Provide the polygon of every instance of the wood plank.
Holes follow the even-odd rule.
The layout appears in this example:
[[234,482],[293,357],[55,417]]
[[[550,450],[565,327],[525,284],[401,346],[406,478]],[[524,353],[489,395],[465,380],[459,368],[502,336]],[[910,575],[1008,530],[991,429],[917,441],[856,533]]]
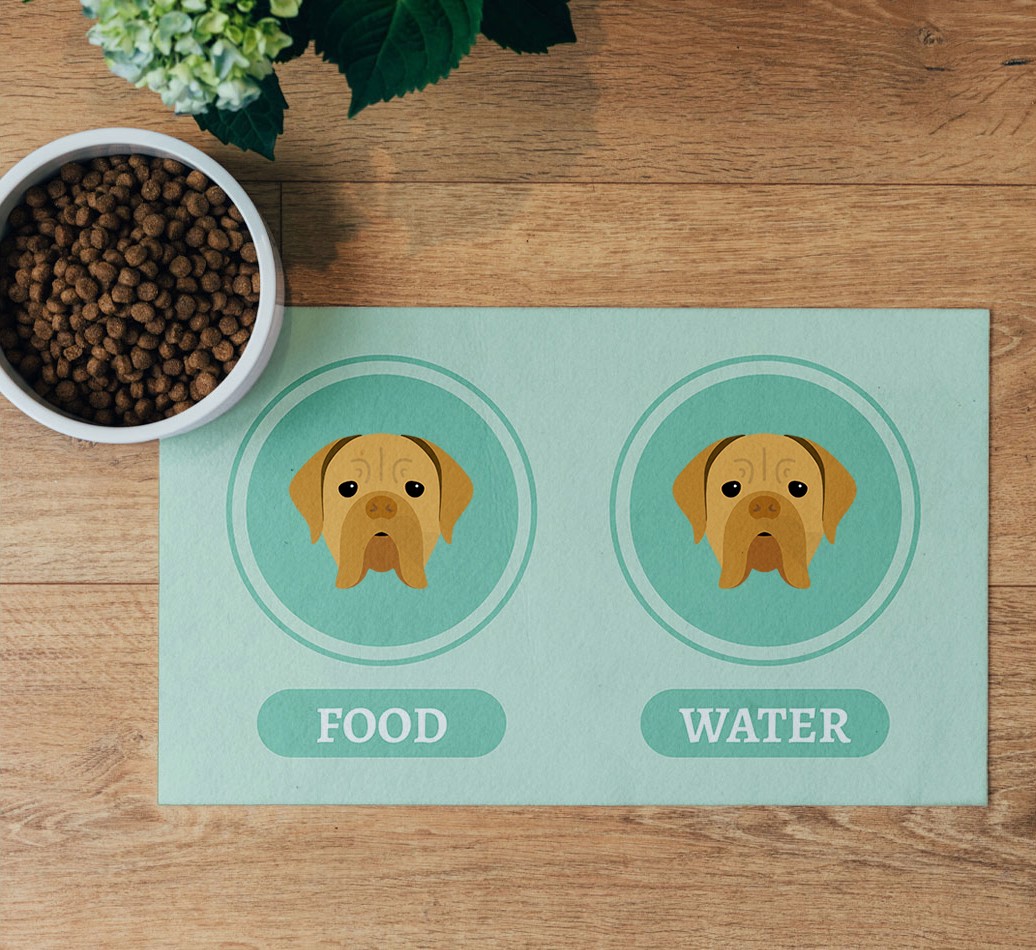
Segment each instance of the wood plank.
[[701,946],[762,947],[857,946],[1019,947],[1029,941],[1036,872],[1031,836],[1036,780],[1036,715],[1032,631],[1036,626],[1036,589],[1004,589],[992,594],[989,808],[539,808],[189,808],[156,806],[157,589],[83,585],[3,587],[0,656],[4,676],[0,723],[4,738],[3,856],[6,885],[0,894],[6,946],[182,947],[230,942],[235,946],[618,946],[692,942]]
[[[286,183],[284,207],[285,257],[294,304],[432,305],[805,306],[978,306],[993,308],[991,578],[993,584],[1032,584],[1028,493],[1036,474],[1036,430],[1030,423],[1036,389],[1036,261],[1031,252],[1036,189],[956,188],[517,186],[338,185],[320,189]],[[0,411],[4,448],[0,461],[0,499],[4,506],[5,582],[70,581],[153,582],[157,576],[157,453],[153,447],[92,447],[44,431],[4,404]],[[67,517],[67,497],[82,501],[76,519]],[[47,458],[46,474],[41,480],[39,458]]]
[[78,0],[50,0],[26,5],[5,4],[0,60],[17,63],[0,86],[0,111],[6,122],[0,146],[0,170],[55,135],[103,125],[137,125],[171,133],[204,147],[238,174],[250,178],[460,181],[906,182],[1035,183],[1036,174],[1036,12],[1028,5],[1002,0],[973,4],[952,0],[818,0],[733,4],[704,0],[572,1],[579,42],[542,57],[517,57],[482,39],[454,76],[414,97],[374,107],[352,122],[346,119],[348,93],[342,76],[311,53],[280,70],[290,109],[277,164],[243,154],[201,134],[191,119],[166,112],[155,95],[110,76],[97,49],[87,44]]
[[1031,422],[1036,390],[1036,256],[1032,253],[1036,190],[1030,188],[488,185],[340,185],[319,190],[286,182],[284,190],[284,249],[291,300],[294,304],[540,306],[652,306],[987,307],[992,310],[991,509],[991,579],[994,584],[1033,584],[1028,496],[1036,474],[1036,429]]

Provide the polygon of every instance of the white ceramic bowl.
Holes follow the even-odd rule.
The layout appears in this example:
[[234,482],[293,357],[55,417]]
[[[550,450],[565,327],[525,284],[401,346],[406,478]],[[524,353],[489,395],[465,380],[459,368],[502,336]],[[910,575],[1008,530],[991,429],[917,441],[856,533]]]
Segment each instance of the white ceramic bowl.
[[138,443],[185,433],[215,418],[234,406],[255,382],[269,361],[282,325],[284,282],[279,257],[266,225],[248,195],[227,170],[199,150],[172,137],[140,129],[124,128],[103,128],[66,136],[43,146],[20,161],[0,179],[0,240],[6,233],[8,217],[30,187],[50,179],[67,162],[134,153],[171,158],[202,172],[215,184],[222,188],[240,211],[257,251],[261,288],[256,320],[245,352],[229,375],[207,396],[179,415],[137,426],[101,426],[74,417],[41,399],[0,353],[0,393],[33,419],[56,431],[85,440],[110,443]]

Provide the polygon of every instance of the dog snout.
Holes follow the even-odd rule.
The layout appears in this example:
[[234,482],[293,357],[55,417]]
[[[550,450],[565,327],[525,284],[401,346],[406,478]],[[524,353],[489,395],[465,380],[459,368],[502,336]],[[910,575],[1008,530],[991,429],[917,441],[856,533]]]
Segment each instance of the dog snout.
[[396,515],[398,506],[396,501],[387,495],[375,495],[368,499],[365,505],[365,509],[367,514],[370,519],[391,519]]
[[756,497],[749,503],[749,512],[753,518],[760,519],[773,519],[779,516],[781,509],[780,501],[774,495],[764,494]]

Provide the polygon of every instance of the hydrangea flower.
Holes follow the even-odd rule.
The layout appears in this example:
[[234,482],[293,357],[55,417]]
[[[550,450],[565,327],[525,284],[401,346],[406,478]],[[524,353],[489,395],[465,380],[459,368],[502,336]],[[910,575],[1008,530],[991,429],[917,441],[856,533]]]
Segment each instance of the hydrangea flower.
[[81,0],[85,15],[97,21],[86,34],[92,44],[100,46],[111,71],[139,87],[146,87],[160,94],[163,102],[179,113],[198,115],[212,108],[234,111],[245,107],[259,97],[261,80],[271,73],[273,57],[292,44],[291,38],[281,30],[280,20],[297,16],[301,0],[269,0],[270,16],[257,19],[252,15],[257,0]]

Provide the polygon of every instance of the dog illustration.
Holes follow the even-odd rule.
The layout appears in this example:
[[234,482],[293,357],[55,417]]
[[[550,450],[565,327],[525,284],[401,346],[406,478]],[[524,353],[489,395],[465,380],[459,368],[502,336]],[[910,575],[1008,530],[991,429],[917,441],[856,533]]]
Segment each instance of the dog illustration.
[[410,588],[427,588],[425,567],[440,535],[450,544],[454,527],[473,496],[472,481],[456,461],[439,447],[419,437],[389,434],[370,434],[344,437],[321,448],[294,474],[289,489],[291,500],[307,522],[312,544],[322,535],[338,566],[336,587],[354,588],[370,570],[381,572],[392,570]]
[[824,534],[833,545],[837,526],[855,499],[856,485],[851,475],[829,452],[811,440],[794,435],[752,434],[727,437],[704,448],[680,473],[672,486],[675,500],[693,527],[695,544],[705,535],[720,565],[719,588],[729,589],[739,586],[753,570],[768,572],[776,569],[788,584],[801,590],[810,587],[808,566]]

